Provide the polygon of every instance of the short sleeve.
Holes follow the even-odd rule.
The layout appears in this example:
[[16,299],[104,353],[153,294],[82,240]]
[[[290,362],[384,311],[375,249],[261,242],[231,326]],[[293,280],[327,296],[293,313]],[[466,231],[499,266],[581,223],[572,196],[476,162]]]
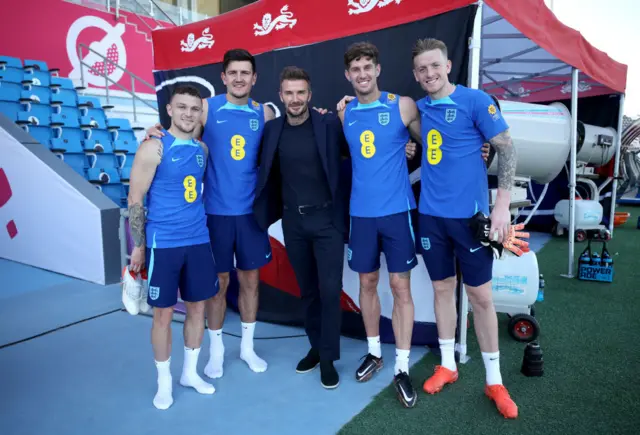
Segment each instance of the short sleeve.
[[482,91],[475,91],[473,97],[474,101],[473,118],[474,123],[484,137],[487,142],[492,138],[508,129],[508,125],[494,101],[488,94]]

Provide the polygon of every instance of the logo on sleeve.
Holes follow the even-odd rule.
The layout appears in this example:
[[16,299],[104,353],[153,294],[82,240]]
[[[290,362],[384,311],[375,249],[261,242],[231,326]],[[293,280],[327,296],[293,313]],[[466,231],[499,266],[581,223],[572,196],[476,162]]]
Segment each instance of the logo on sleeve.
[[500,116],[499,113],[496,108],[495,105],[491,104],[488,107],[488,112],[491,116],[491,117],[494,121],[498,120]]

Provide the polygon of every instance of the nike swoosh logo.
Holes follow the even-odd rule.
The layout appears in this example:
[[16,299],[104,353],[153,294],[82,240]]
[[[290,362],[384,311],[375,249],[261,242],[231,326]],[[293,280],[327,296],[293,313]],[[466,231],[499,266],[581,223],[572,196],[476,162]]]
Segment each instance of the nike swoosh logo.
[[358,121],[352,121],[354,122],[349,122],[348,125],[351,126],[357,122]]
[[217,121],[218,124],[223,123],[228,121],[226,120],[217,120]]
[[407,261],[407,264],[411,264],[414,260],[416,258],[412,258],[412,259]]
[[172,162],[176,162],[182,159],[183,158],[172,158]]
[[404,398],[407,403],[411,401],[411,400],[407,395],[407,394],[402,386],[403,385],[399,385],[399,388],[402,393],[402,394]]
[[270,258],[271,257],[271,253],[270,253],[266,255],[266,258]]
[[471,249],[470,247],[470,252],[472,252],[472,253],[477,251],[478,250],[482,248],[482,246],[477,248]]

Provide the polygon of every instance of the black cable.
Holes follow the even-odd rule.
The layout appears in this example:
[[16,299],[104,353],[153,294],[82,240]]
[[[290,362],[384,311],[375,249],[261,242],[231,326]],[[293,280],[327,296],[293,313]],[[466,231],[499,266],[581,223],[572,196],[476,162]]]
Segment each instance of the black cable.
[[32,340],[52,333],[81,323],[115,313],[123,310],[119,308],[105,313],[100,314],[87,318],[65,325],[46,331],[36,335],[0,346],[0,350],[4,348],[12,346]]

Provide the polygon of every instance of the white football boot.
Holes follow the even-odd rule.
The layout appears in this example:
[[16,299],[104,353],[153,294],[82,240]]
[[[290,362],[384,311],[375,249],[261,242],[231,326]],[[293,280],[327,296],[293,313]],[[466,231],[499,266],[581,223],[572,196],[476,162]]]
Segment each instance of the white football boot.
[[123,269],[122,286],[122,301],[127,311],[132,315],[137,315],[140,311],[140,302],[143,290],[142,281],[138,275],[129,270],[128,265]]

